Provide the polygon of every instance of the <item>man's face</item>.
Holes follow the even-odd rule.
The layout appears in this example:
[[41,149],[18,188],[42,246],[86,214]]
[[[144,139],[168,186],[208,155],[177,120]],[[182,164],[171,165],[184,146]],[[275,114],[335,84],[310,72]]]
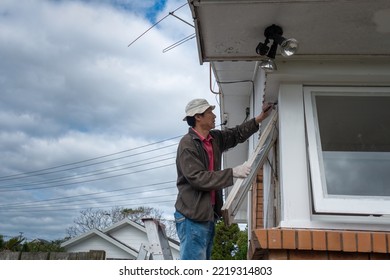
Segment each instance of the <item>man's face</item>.
[[198,116],[197,120],[202,129],[209,130],[215,128],[215,123],[216,115],[213,113],[212,108],[208,108],[203,114],[199,115]]

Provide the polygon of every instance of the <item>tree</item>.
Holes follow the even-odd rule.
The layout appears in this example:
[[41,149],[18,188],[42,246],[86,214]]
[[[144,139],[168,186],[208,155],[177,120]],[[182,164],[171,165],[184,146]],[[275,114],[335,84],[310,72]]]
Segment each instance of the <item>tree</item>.
[[149,217],[154,218],[160,220],[162,219],[163,213],[162,211],[151,207],[139,207],[135,209],[129,208],[125,208],[121,210],[121,211],[123,218],[126,217],[133,221],[138,223],[142,223],[142,218]]
[[4,236],[0,235],[0,251],[26,252],[61,252],[66,250],[60,246],[66,240],[45,241],[47,240],[37,239],[29,242],[21,235],[13,237],[8,240],[4,240]]
[[117,207],[113,207],[110,211],[99,209],[89,209],[80,211],[80,216],[74,219],[75,225],[70,227],[66,230],[68,237],[72,238],[81,234],[89,231],[93,229],[97,229],[102,230],[110,226],[115,223],[127,218],[142,225],[142,218],[148,217],[149,218],[153,218],[159,220],[165,227],[166,232],[168,237],[173,237],[176,232],[172,229],[174,225],[173,222],[162,218],[163,212],[160,210],[150,207],[139,207],[134,209],[130,208]]
[[246,226],[245,230],[241,231],[238,233],[238,237],[236,251],[233,252],[236,260],[245,260],[247,259],[248,243],[248,230]]
[[10,251],[21,251],[23,248],[23,244],[22,244],[25,240],[25,238],[20,235],[20,236],[10,238],[9,240],[5,241],[3,236],[1,234],[0,236],[0,250],[3,251],[3,250]]
[[214,244],[212,252],[212,260],[232,260],[247,259],[247,230],[243,231],[240,230],[238,224],[233,224],[229,226],[225,225],[224,221],[221,220],[216,223],[216,232],[214,240]]
[[2,235],[0,235],[0,251],[2,251],[5,246],[4,236]]
[[60,246],[65,240],[46,241],[44,240],[37,239],[30,242],[25,243],[24,246],[23,251],[30,252],[63,252],[66,250]]
[[100,209],[94,209],[90,208],[85,210],[80,210],[80,216],[74,219],[74,224],[76,225],[70,227],[66,230],[69,237],[74,237],[93,229],[97,229],[101,230],[108,227],[114,223],[124,218],[124,217],[121,213],[121,208],[115,207],[108,211]]

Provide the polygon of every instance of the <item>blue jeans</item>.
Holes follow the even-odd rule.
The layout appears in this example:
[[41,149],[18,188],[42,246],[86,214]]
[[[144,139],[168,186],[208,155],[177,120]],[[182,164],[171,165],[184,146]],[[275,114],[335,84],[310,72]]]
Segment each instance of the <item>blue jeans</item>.
[[176,211],[174,214],[176,224],[176,228],[178,236],[180,240],[180,260],[211,260],[211,253],[215,231],[215,223],[210,221],[208,222],[196,222],[183,216],[182,214]]

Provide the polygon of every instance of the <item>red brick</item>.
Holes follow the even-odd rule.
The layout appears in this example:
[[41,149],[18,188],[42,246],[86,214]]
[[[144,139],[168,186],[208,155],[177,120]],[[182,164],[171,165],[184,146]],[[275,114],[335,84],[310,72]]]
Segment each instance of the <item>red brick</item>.
[[342,239],[343,251],[348,252],[356,252],[357,250],[357,244],[356,233],[354,232],[348,232],[348,231],[342,233]]
[[297,248],[296,243],[296,231],[294,230],[284,229],[286,230],[282,230],[282,247],[285,249],[295,249]]
[[328,259],[328,255],[327,252],[323,251],[303,250],[293,250],[289,251],[289,259],[292,260],[326,260]]
[[372,252],[372,246],[371,237],[371,233],[367,232],[359,232],[357,236],[358,246],[358,251],[361,252]]
[[298,231],[298,248],[301,250],[310,250],[312,249],[312,245],[311,232],[307,230],[300,230],[302,231]]
[[341,251],[341,236],[340,232],[336,231],[329,231],[331,232],[327,232],[327,242],[328,250],[333,251]]
[[280,249],[282,248],[281,235],[281,230],[277,229],[269,229],[268,232],[268,248],[273,249]]
[[329,252],[329,259],[332,260],[368,260],[369,258],[369,254],[365,253],[347,252]]
[[326,237],[326,232],[324,231],[314,231],[312,232],[313,246],[313,250],[318,250],[323,251],[327,250]]
[[260,248],[263,249],[267,249],[268,247],[268,241],[267,230],[265,229],[256,229],[255,231],[254,229],[255,235],[259,243]]
[[386,237],[387,241],[387,251],[390,252],[390,233],[387,233],[386,235],[387,239]]
[[385,253],[389,252],[387,250],[386,235],[383,233],[372,233],[372,243],[373,241],[372,247],[372,251],[376,253]]
[[268,256],[269,260],[285,260],[289,259],[287,250],[270,250]]

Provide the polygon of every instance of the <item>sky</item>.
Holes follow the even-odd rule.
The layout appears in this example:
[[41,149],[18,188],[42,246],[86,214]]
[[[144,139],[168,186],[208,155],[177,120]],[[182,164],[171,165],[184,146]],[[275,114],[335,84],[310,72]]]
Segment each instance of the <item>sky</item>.
[[[175,153],[179,139],[189,129],[183,120],[185,105],[193,98],[205,98],[211,103],[218,106],[218,100],[209,88],[209,64],[200,65],[195,38],[163,53],[167,47],[195,32],[194,28],[167,14],[186,4],[186,0],[155,1],[151,0],[0,0],[0,235],[7,237],[22,235],[29,240],[37,238],[56,240],[66,237],[66,229],[70,227],[83,209],[109,209],[116,207],[133,208],[147,206],[159,209],[169,218],[173,214],[176,195]],[[193,24],[189,6],[185,5],[174,14]],[[133,43],[133,41],[165,16],[165,18]]]

